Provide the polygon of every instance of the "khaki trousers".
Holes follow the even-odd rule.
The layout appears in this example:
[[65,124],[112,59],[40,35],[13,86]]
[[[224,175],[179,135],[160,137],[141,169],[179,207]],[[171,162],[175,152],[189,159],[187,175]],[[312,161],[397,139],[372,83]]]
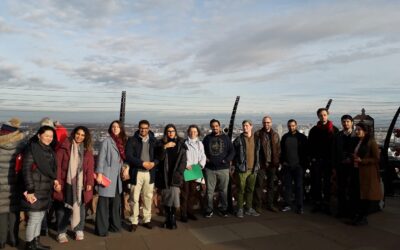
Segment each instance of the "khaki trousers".
[[130,192],[129,203],[131,208],[132,214],[129,218],[131,223],[137,225],[139,221],[138,222],[139,212],[139,198],[142,193],[143,209],[143,223],[147,223],[151,221],[151,212],[154,184],[150,184],[150,172],[143,172],[139,171],[137,174],[137,181],[136,185],[132,186]]

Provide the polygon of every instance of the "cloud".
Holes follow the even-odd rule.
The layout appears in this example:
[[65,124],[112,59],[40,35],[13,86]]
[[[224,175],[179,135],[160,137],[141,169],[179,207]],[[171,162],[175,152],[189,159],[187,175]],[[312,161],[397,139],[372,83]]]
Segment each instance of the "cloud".
[[58,28],[62,27],[64,28],[79,27],[94,28],[103,26],[108,24],[109,17],[117,13],[122,6],[118,1],[97,1],[93,0],[81,1],[74,0],[68,1],[57,1],[43,0],[41,1],[36,1],[10,2],[11,9],[18,17],[36,28]]
[[27,73],[23,73],[21,69],[14,65],[7,63],[0,59],[0,87],[22,87],[28,89],[34,89],[32,88],[43,89],[49,87],[54,87],[54,85],[47,84],[45,80],[40,77],[33,76],[29,77]]
[[[236,17],[239,21],[233,21],[231,17],[222,22],[218,19],[217,26],[210,22],[203,24],[211,28],[207,35],[200,31],[199,35],[209,37],[196,54],[196,65],[209,74],[214,74],[238,72],[265,67],[284,61],[289,61],[294,58],[305,53],[306,49],[310,47],[323,49],[330,43],[330,50],[335,53],[335,43],[344,41],[380,39],[382,41],[390,41],[398,47],[400,27],[400,17],[397,12],[399,4],[391,2],[377,4],[370,2],[362,6],[353,2],[336,4],[329,3],[311,6],[300,7],[280,16],[274,16],[270,15],[258,16],[258,20],[240,18],[241,12]],[[374,44],[375,48],[381,45]]]
[[0,18],[0,34],[5,33],[14,33],[16,30],[10,25],[1,17]]

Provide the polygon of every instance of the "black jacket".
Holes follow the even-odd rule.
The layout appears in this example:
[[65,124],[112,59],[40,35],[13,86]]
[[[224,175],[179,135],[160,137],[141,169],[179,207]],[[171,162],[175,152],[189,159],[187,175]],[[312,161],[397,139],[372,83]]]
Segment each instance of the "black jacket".
[[349,135],[345,135],[343,131],[340,131],[339,133],[335,135],[334,139],[332,155],[332,167],[335,168],[339,168],[344,165],[343,163],[346,159],[350,161],[347,165],[350,165],[354,163],[352,161],[355,148],[357,145],[358,139],[355,135],[354,131]]
[[281,153],[280,160],[281,164],[282,164],[287,161],[286,156],[285,144],[288,137],[290,136],[294,136],[298,139],[297,140],[298,145],[297,145],[299,160],[300,165],[304,168],[308,167],[309,162],[308,151],[309,150],[307,137],[303,134],[298,131],[293,135],[289,132],[283,135],[281,141]]
[[[246,156],[246,146],[245,139],[243,133],[242,133],[235,139],[233,143],[235,151],[235,155],[234,160],[235,170],[243,173],[247,171],[248,165],[247,167]],[[254,150],[255,148],[254,157],[254,165],[252,166],[253,172],[253,173],[257,173],[257,172],[260,168],[260,162],[259,158],[260,148],[260,142],[259,138],[253,135],[253,137],[255,141],[255,145]]]
[[[126,160],[130,166],[129,172],[130,176],[130,182],[132,185],[136,185],[137,179],[137,174],[139,170],[147,170],[143,166],[143,162],[141,159],[142,145],[142,139],[139,135],[139,133],[137,130],[134,135],[128,139],[127,143],[125,148]],[[150,161],[155,163],[155,167],[150,170],[150,183],[154,183],[155,179],[156,167],[160,161],[156,158],[156,154],[155,152],[158,146],[158,142],[151,131],[149,134],[149,149]]]
[[44,163],[35,161],[33,156],[31,147],[34,142],[28,145],[23,155],[23,163],[22,172],[24,183],[24,191],[27,191],[29,193],[33,193],[38,200],[32,204],[28,203],[24,197],[21,202],[21,209],[27,211],[44,211],[48,209],[50,204],[56,172],[57,167],[56,164],[56,159],[54,151],[50,148],[46,148],[42,146],[38,147],[40,150],[39,154],[43,154],[46,159],[50,164],[52,168],[51,171],[55,174],[51,176],[46,175],[40,171],[38,166]]
[[[168,158],[172,156],[168,153],[168,149],[164,149],[163,147],[160,147],[161,151],[160,152],[160,164],[157,170],[156,187],[162,189],[168,188],[172,186],[179,187],[183,184],[183,173],[186,168],[187,163],[187,159],[186,154],[187,147],[183,140],[179,138],[176,142],[176,156],[175,154],[176,159],[172,160],[175,162],[174,166],[169,166],[170,159]],[[160,145],[164,144],[161,140]]]
[[[323,159],[331,162],[334,136],[338,133],[338,129],[334,126],[330,120],[328,123],[324,125],[321,125],[320,122],[310,130],[308,137],[309,142],[310,154],[310,159]],[[333,127],[329,130],[329,125]]]

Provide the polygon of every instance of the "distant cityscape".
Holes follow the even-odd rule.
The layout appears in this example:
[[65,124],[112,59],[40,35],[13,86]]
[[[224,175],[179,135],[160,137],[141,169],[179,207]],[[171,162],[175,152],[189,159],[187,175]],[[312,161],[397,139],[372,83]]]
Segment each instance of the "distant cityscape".
[[[108,135],[107,131],[109,124],[101,123],[63,123],[69,132],[75,127],[79,125],[83,125],[88,127],[92,134],[95,153],[99,150],[100,144]],[[383,144],[387,134],[387,127],[375,127],[375,138],[378,144]],[[34,135],[39,126],[38,123],[23,123],[20,128],[27,133],[28,138]],[[155,136],[158,138],[162,137],[165,124],[152,124],[151,129]],[[184,138],[186,137],[186,131],[189,124],[176,124],[178,135]],[[288,131],[285,124],[274,124],[273,129],[281,136]],[[130,124],[125,124],[125,129],[128,136],[132,136],[137,130],[137,124]],[[308,124],[304,125],[298,124],[298,130],[302,133],[307,135],[314,124]],[[200,124],[199,127],[201,131],[200,139],[201,139],[207,134],[211,132],[208,124]],[[235,126],[233,130],[233,139],[243,132],[241,126]],[[400,144],[400,139],[393,136],[392,134],[391,140],[391,144]],[[253,130],[256,131],[262,127],[258,124],[254,124]],[[221,124],[221,129],[228,128],[228,124]],[[394,151],[389,153],[390,156],[398,158],[400,161],[400,158],[395,156]],[[340,123],[338,126],[340,129]]]

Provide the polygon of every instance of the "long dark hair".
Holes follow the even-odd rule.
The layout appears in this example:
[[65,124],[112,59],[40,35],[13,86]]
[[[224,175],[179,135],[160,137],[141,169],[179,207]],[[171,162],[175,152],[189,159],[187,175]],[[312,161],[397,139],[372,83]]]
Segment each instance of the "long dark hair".
[[70,141],[74,140],[75,134],[80,130],[81,130],[85,133],[85,137],[83,142],[84,148],[84,149],[88,151],[92,151],[93,150],[92,143],[92,139],[91,134],[88,128],[84,126],[76,126],[72,131],[70,135]]
[[53,133],[53,139],[49,146],[54,150],[58,142],[57,139],[57,137],[55,129],[52,127],[45,125],[46,126],[41,126],[33,137],[30,138],[29,142],[31,143],[33,142],[38,143],[39,141],[39,135],[41,135],[45,133],[47,131],[52,131]]
[[164,129],[164,132],[162,140],[164,144],[168,142],[168,138],[167,133],[168,135],[167,131],[169,128],[173,128],[175,131],[175,138],[176,140],[180,139],[178,135],[177,130],[174,124],[167,124]]
[[116,123],[118,124],[120,128],[120,132],[118,136],[122,140],[124,144],[127,142],[127,138],[124,126],[121,121],[117,120],[115,120],[111,122],[108,129],[108,133],[111,135],[113,134],[112,131],[112,126],[115,122]]
[[361,156],[359,157],[364,157],[367,153],[367,146],[369,142],[369,141],[373,139],[371,136],[371,131],[369,127],[369,126],[364,123],[361,122],[356,124],[356,128],[357,126],[360,128],[365,132],[365,135],[363,139],[362,140],[360,147],[358,151],[358,154]]

